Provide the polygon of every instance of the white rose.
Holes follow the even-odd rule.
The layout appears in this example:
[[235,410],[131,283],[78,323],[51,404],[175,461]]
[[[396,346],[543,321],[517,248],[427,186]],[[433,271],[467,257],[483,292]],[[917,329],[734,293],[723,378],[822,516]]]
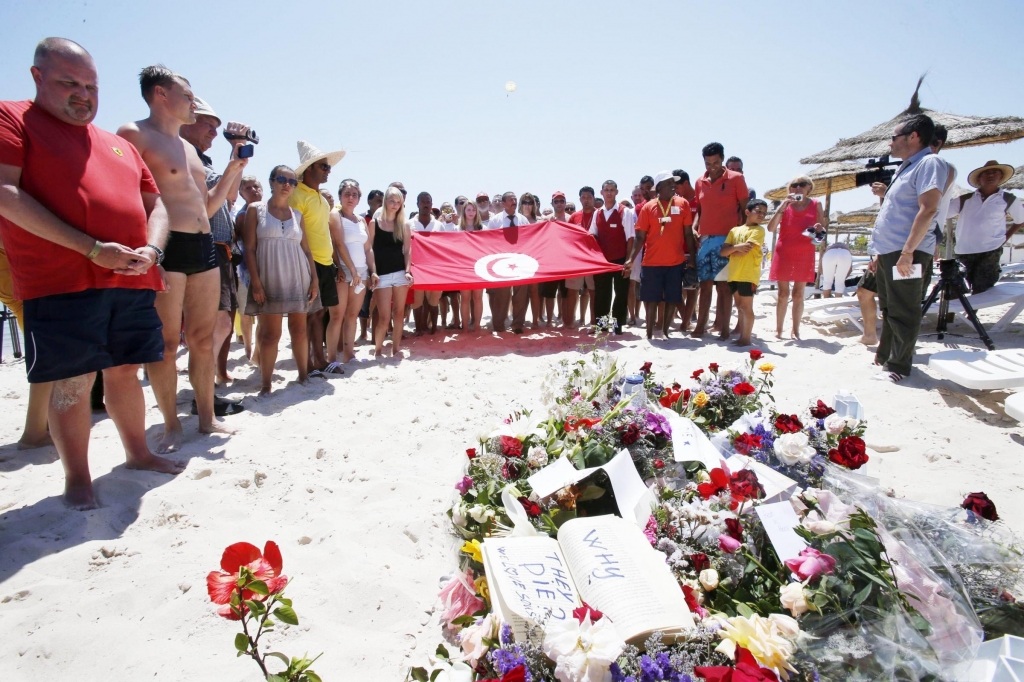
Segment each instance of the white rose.
[[478,523],[485,523],[488,519],[493,518],[494,514],[493,510],[483,505],[475,505],[469,509],[469,515]]
[[794,617],[798,617],[809,610],[809,606],[806,600],[803,590],[803,584],[799,583],[790,583],[780,588],[780,601],[783,607],[791,611]]
[[847,417],[845,418],[847,429],[848,427],[851,431],[856,429],[859,426],[860,422],[859,420],[853,417]]
[[546,626],[542,648],[545,655],[556,663],[555,676],[559,682],[604,682],[611,679],[609,671],[610,665],[618,659],[625,645],[608,618],[602,618],[593,624],[587,615],[581,624],[571,617],[565,621],[555,621]]
[[707,591],[714,591],[719,585],[719,575],[715,569],[708,568],[700,572],[699,579],[702,587]]
[[532,468],[538,469],[544,466],[548,463],[548,455],[545,448],[541,446],[534,446],[529,449],[527,457],[527,464]]
[[805,432],[789,434],[783,434],[774,441],[774,452],[778,459],[787,465],[808,464],[816,453],[814,448],[810,446],[808,437]]
[[780,613],[772,613],[767,617],[776,627],[781,635],[789,639],[794,639],[800,635],[800,627],[795,619]]
[[486,654],[489,648],[482,640],[495,640],[497,635],[497,620],[493,614],[489,614],[479,622],[466,626],[459,634],[460,643],[463,653],[463,659],[467,661],[473,666]]
[[823,519],[819,520],[805,520],[801,525],[816,535],[825,535],[833,532],[836,530],[836,526],[833,522]]
[[453,506],[451,510],[452,514],[451,519],[456,526],[464,528],[466,525],[466,508],[458,500]]
[[830,414],[824,421],[824,427],[827,433],[831,435],[840,435],[847,426],[847,419],[839,414]]

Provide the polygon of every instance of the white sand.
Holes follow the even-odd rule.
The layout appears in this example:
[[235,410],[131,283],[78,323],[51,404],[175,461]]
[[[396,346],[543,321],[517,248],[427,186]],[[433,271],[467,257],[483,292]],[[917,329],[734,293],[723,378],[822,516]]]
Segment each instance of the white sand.
[[[261,546],[270,538],[280,543],[300,624],[270,638],[271,648],[293,654],[326,652],[315,667],[326,680],[399,680],[406,665],[423,663],[440,638],[435,608],[439,581],[455,563],[445,516],[466,447],[504,416],[515,401],[534,402],[545,370],[560,357],[575,357],[577,344],[590,338],[543,331],[518,337],[458,333],[407,341],[413,359],[348,366],[347,376],[297,387],[290,352],[282,351],[274,396],[264,403],[246,399],[247,412],[229,419],[241,432],[231,439],[197,436],[195,416],[185,418],[187,442],[178,457],[189,465],[178,478],[124,470],[120,442],[109,418],[95,419],[90,456],[102,509],[85,513],[68,511],[61,503],[62,471],[53,448],[18,453],[11,444],[0,447],[0,680],[260,679],[254,662],[235,658],[231,644],[237,625],[217,617],[206,595],[205,574],[217,568],[223,547],[243,539]],[[867,407],[869,445],[899,448],[880,454],[870,450],[869,472],[898,495],[953,506],[968,492],[987,491],[1010,527],[1022,528],[1024,499],[1021,459],[1024,429],[1003,415],[1001,392],[964,394],[923,367],[928,355],[943,348],[932,336],[920,342],[916,376],[899,386],[871,380],[873,355],[855,342],[859,333],[805,325],[803,343],[765,341],[761,346],[778,368],[775,394],[779,407],[797,412],[817,396],[829,401],[837,388],[851,389]],[[608,344],[630,370],[650,360],[660,380],[685,380],[695,369],[715,360],[725,366],[743,361],[746,353],[709,341],[704,344],[679,338],[650,344],[631,331]],[[27,393],[22,362],[0,366],[0,442],[13,444],[19,436]],[[259,382],[232,352],[235,396],[256,393]],[[761,296],[755,333],[773,338],[774,304]],[[959,321],[946,341],[979,348],[979,340]],[[1021,346],[1021,324],[994,337],[999,348]],[[147,422],[153,443],[161,418],[147,386]],[[185,415],[192,393],[182,378],[178,409]]]

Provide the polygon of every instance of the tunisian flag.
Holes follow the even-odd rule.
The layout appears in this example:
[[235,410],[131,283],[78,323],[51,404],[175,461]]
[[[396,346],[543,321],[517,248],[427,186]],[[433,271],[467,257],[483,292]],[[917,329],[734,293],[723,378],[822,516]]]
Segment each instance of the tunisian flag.
[[452,290],[492,288],[550,281],[623,270],[622,266],[610,263],[605,259],[595,238],[580,227],[566,222],[550,220],[530,225],[469,232],[416,232],[412,240],[411,258],[415,290]]

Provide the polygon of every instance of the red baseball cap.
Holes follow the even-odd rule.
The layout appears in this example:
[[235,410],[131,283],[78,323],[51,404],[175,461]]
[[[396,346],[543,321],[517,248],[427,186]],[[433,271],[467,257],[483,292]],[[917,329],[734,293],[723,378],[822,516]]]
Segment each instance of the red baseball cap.
[[552,200],[556,198],[566,199],[564,192],[560,191],[555,191],[552,195]]
[[475,197],[476,201],[482,198],[490,200],[490,197],[488,193],[484,191],[479,191]]

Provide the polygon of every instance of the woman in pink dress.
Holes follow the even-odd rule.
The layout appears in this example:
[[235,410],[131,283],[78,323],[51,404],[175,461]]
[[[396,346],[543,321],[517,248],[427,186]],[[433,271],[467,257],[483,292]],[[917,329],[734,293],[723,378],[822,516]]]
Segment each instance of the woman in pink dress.
[[803,233],[812,226],[817,232],[827,227],[827,218],[820,203],[808,197],[814,186],[813,182],[808,176],[796,176],[789,185],[790,193],[776,211],[767,228],[771,232],[778,230],[778,237],[772,258],[770,273],[770,280],[778,283],[779,291],[776,315],[776,337],[781,339],[788,303],[792,292],[792,338],[799,340],[799,328],[804,306],[804,293],[806,284],[814,282],[816,249],[812,239]]

